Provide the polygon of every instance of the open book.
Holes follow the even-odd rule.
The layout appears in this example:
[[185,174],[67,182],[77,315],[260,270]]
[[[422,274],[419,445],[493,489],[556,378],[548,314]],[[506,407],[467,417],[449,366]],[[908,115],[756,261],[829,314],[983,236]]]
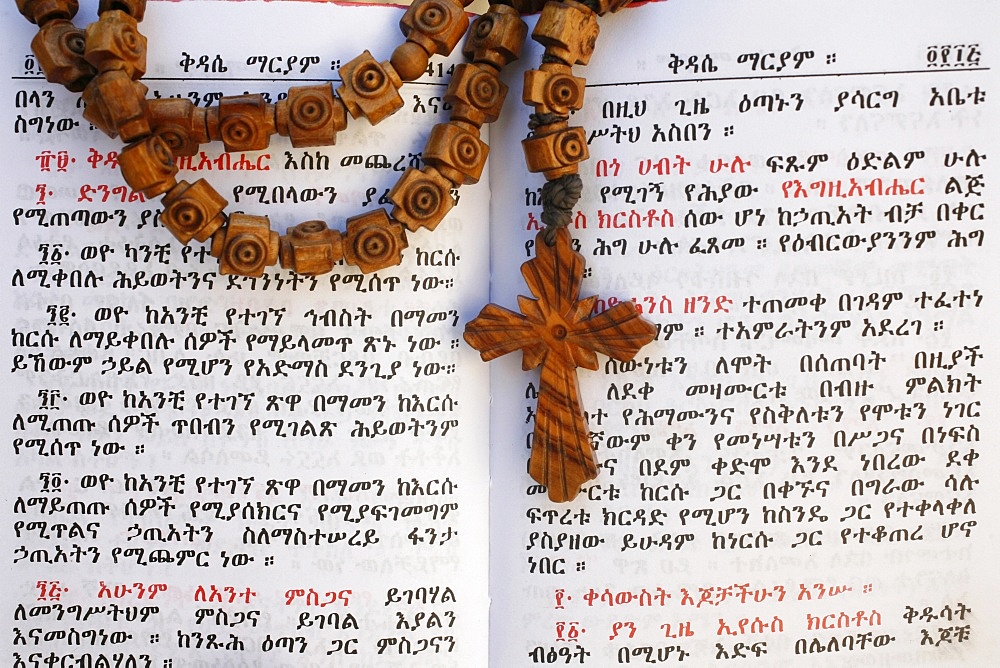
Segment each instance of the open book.
[[[523,70],[537,67],[542,48],[530,41],[504,78],[511,87],[502,117],[485,132],[491,158],[480,182],[457,191],[457,205],[435,231],[412,233],[401,265],[364,276],[347,265],[311,279],[273,268],[257,279],[217,275],[215,259],[196,243],[184,248],[158,224],[159,204],[131,194],[114,166],[121,146],[82,120],[80,97],[45,82],[28,46],[35,32],[11,3],[3,8],[4,104],[4,361],[3,615],[7,621],[2,663],[14,666],[191,666],[876,665],[997,665],[998,453],[996,204],[998,8],[985,0],[790,3],[778,0],[673,0],[636,6],[603,18],[594,58],[574,73],[587,79],[585,107],[570,120],[587,133],[590,157],[581,167],[585,191],[569,231],[588,264],[581,293],[598,296],[594,311],[633,300],[658,333],[631,363],[608,361],[579,380],[601,471],[571,504],[553,504],[526,473],[539,382],[514,353],[485,365],[462,339],[463,328],[488,301],[513,309],[526,289],[517,268],[532,257],[543,177],[526,172],[521,147],[530,110],[518,100]],[[400,8],[297,2],[151,2],[140,29],[149,41],[149,96],[183,96],[202,106],[245,91],[279,98],[289,87],[335,79],[339,66],[367,49],[381,62],[399,42]],[[181,179],[205,178],[230,201],[228,210],[268,216],[279,232],[306,219],[342,220],[380,206],[404,167],[416,164],[431,127],[448,119],[442,95],[461,48],[402,90],[404,109],[376,126],[355,119],[332,147],[296,149],[278,136],[264,152],[227,154],[213,144],[183,161]]]

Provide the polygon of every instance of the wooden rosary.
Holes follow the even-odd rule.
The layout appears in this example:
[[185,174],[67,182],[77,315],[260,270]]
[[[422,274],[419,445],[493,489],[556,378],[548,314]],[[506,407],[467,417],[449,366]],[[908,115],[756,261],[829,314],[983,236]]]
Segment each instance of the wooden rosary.
[[[654,326],[642,319],[630,301],[594,315],[595,297],[579,299],[585,259],[572,249],[567,227],[582,190],[577,165],[588,157],[585,131],[568,125],[569,113],[582,108],[585,80],[572,74],[572,66],[588,64],[599,32],[597,16],[623,8],[630,0],[492,0],[488,12],[470,22],[463,8],[472,0],[414,0],[399,22],[405,41],[394,50],[389,61],[378,62],[367,50],[340,68],[341,85],[292,86],[284,99],[269,105],[260,94],[223,97],[216,108],[203,108],[181,98],[146,99],[147,87],[139,81],[146,71],[146,40],[137,29],[145,11],[145,0],[99,0],[99,19],[83,30],[72,24],[79,0],[16,0],[20,13],[40,28],[31,45],[48,81],[83,94],[86,119],[100,130],[127,143],[117,158],[126,183],[149,198],[162,196],[161,223],[182,243],[209,241],[221,273],[260,277],[273,264],[308,276],[330,272],[341,259],[367,273],[400,264],[407,231],[434,230],[453,206],[452,189],[479,181],[489,152],[479,129],[498,118],[508,89],[499,77],[503,67],[518,58],[528,30],[520,15],[541,11],[532,38],[545,48],[541,66],[525,73],[522,100],[534,109],[523,145],[528,170],[544,174],[542,222],[547,226],[535,240],[536,256],[521,267],[533,298],[519,297],[520,314],[490,303],[466,327],[465,338],[487,360],[521,349],[524,370],[542,366],[529,472],[554,501],[570,501],[598,471],[580,396],[575,367],[598,369],[596,351],[626,362],[656,335]],[[293,147],[331,146],[350,118],[364,117],[374,126],[403,107],[400,86],[423,75],[433,55],[449,55],[468,30],[463,52],[468,61],[456,67],[443,99],[451,105],[449,121],[433,127],[422,154],[423,168],[408,168],[388,194],[392,210],[379,209],[348,218],[343,233],[318,220],[301,222],[279,236],[266,217],[224,212],[228,202],[204,180],[178,181],[174,157],[195,155],[203,142],[222,141],[226,151],[250,152],[266,149],[273,133],[288,137]]]

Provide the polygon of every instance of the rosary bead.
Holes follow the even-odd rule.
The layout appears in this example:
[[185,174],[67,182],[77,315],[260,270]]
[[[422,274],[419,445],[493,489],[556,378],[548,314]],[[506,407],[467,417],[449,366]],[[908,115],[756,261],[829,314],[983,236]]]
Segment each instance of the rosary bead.
[[518,12],[521,15],[525,15],[534,14],[540,12],[548,0],[503,0],[504,4],[508,5]]
[[538,70],[525,71],[522,101],[528,105],[533,105],[536,114],[554,114],[564,117],[573,111],[582,109],[586,79],[573,76],[569,65],[562,63],[543,63]]
[[77,13],[79,5],[77,0],[17,0],[17,6],[20,13],[32,23],[42,26],[53,20],[59,19],[68,20],[73,18]]
[[347,219],[344,249],[344,257],[346,262],[359,268],[362,273],[368,273],[397,265],[402,261],[402,251],[408,246],[403,226],[389,218],[384,209],[379,209]]
[[337,262],[344,257],[342,236],[340,232],[329,229],[326,223],[320,220],[314,220],[301,223],[288,230],[287,234],[280,239],[280,266],[303,275],[316,275],[326,273],[332,270]]
[[522,143],[528,170],[533,173],[542,172],[549,181],[578,171],[578,163],[585,160],[589,157],[584,129],[579,127],[566,127],[566,123],[556,123],[544,127],[548,131],[528,137]]
[[422,156],[425,163],[435,168],[447,179],[457,185],[476,183],[480,177],[486,161],[489,149],[486,143],[479,139],[478,134],[454,123],[450,122],[435,125],[429,137]]
[[118,161],[123,178],[132,189],[143,193],[147,198],[154,198],[173,188],[177,183],[175,177],[178,170],[168,145],[162,138],[154,135],[125,147],[119,154]]
[[146,0],[100,0],[98,9],[98,13],[102,14],[108,11],[117,10],[123,11],[131,16],[137,21],[142,22],[146,6]]
[[225,222],[223,212],[228,202],[204,179],[200,179],[193,184],[182,181],[178,182],[164,197],[162,201],[163,208],[159,220],[181,243],[187,244],[193,239],[203,242],[210,238]]
[[519,58],[527,32],[527,26],[516,9],[506,5],[492,4],[488,12],[478,17],[474,22],[462,51],[466,58],[475,62],[488,63],[498,69]]
[[631,0],[592,0],[592,3],[595,7],[595,11],[602,16],[609,12],[613,13],[617,12],[629,4],[630,4]]
[[111,10],[102,14],[99,20],[89,25],[86,30],[86,47],[84,57],[100,72],[111,70],[124,70],[131,79],[140,79],[146,72],[146,53],[147,39],[139,33],[136,19],[120,10]]
[[463,63],[456,66],[454,73],[444,96],[444,101],[452,105],[451,114],[452,119],[465,121],[478,127],[486,123],[492,123],[499,117],[508,88],[500,79],[497,71],[488,65],[480,63]]
[[390,191],[388,197],[395,205],[391,212],[391,217],[405,226],[409,231],[414,232],[422,227],[433,231],[454,205],[454,201],[450,194],[454,184],[432,167],[426,166],[421,169],[408,168]]
[[278,234],[270,229],[269,219],[265,216],[257,216],[235,213],[230,215],[227,226],[213,235],[211,253],[220,259],[219,273],[223,275],[231,274],[254,277],[262,276],[266,268],[277,263],[279,254],[280,238]]
[[394,50],[389,62],[403,81],[414,81],[425,73],[431,55],[419,44],[413,41],[405,41]]
[[532,33],[532,38],[545,47],[545,55],[556,58],[567,64],[587,65],[593,52],[599,31],[597,16],[589,7],[570,0],[559,2],[547,2]]
[[347,127],[347,114],[345,104],[335,96],[330,83],[315,86],[293,87],[289,88],[288,97],[275,105],[275,122],[278,134],[289,137],[292,145],[295,148],[331,145],[335,144],[337,133]]
[[120,133],[124,142],[131,142],[151,134],[146,97],[147,87],[140,82],[131,80],[124,70],[110,70],[97,75],[86,87],[82,95],[86,105],[83,115],[87,120],[113,138]]
[[196,155],[200,145],[209,141],[205,121],[207,109],[203,107],[196,107],[190,100],[183,98],[161,98],[147,101],[149,122],[153,132],[164,139],[175,157]]
[[364,115],[373,126],[403,107],[403,101],[398,91],[403,82],[389,62],[378,63],[367,50],[341,67],[339,71],[343,83],[336,92],[353,118]]
[[271,134],[276,131],[274,107],[265,103],[262,94],[248,94],[237,96],[225,96],[220,99],[218,106],[209,110],[206,120],[206,125],[212,139],[221,139],[227,152],[242,151],[246,152],[263,150],[268,147]]
[[32,41],[31,46],[49,82],[62,85],[72,92],[79,92],[83,90],[96,73],[93,67],[84,59],[85,33],[67,20],[59,19],[45,22]]
[[465,33],[470,21],[463,8],[451,0],[413,0],[400,20],[400,29],[408,41],[417,43],[430,54],[449,55]]

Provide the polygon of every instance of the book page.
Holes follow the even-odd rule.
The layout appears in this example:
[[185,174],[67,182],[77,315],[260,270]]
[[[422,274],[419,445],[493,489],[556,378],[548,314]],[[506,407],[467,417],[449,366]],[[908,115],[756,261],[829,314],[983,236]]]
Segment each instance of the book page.
[[[159,222],[161,203],[129,191],[115,165],[123,144],[94,129],[81,116],[80,96],[45,82],[29,46],[36,31],[9,2],[2,10],[4,79],[3,287],[4,431],[3,552],[3,665],[105,665],[165,668],[200,665],[307,666],[484,665],[487,636],[488,367],[460,341],[462,326],[488,297],[488,183],[461,188],[457,205],[435,231],[410,232],[401,265],[366,275],[346,265],[312,278],[273,266],[257,279],[221,274],[205,243],[182,246]],[[292,87],[339,81],[338,68],[367,49],[382,62],[402,40],[398,25],[404,9],[308,3],[151,2],[139,30],[148,38],[147,98],[177,96],[205,108],[223,96],[263,93],[273,104]],[[269,217],[276,232],[316,218],[343,232],[346,218],[386,207],[385,193],[418,157],[434,124],[448,119],[441,102],[450,60],[434,58],[430,74],[402,89],[403,109],[375,126],[355,118],[331,147],[295,148],[279,135],[262,151],[224,153],[221,144],[206,144],[192,157],[178,158],[180,180],[206,179],[229,203],[227,211]],[[84,27],[97,13],[94,2],[76,20]]]
[[[628,364],[601,359],[600,371],[580,371],[580,383],[601,471],[572,503],[554,505],[526,473],[539,375],[521,371],[519,353],[493,361],[491,665],[983,666],[996,664],[1000,647],[991,626],[997,619],[997,455],[997,254],[993,190],[997,179],[997,4],[988,2],[839,2],[673,0],[629,8],[603,18],[593,60],[573,72],[588,79],[584,108],[569,121],[586,129],[590,158],[580,167],[585,191],[569,230],[588,264],[581,295],[599,295],[595,312],[631,300],[656,327],[659,336]],[[494,130],[494,143],[510,148],[506,178],[493,178],[494,302],[512,309],[527,291],[514,269],[530,258],[539,225],[541,175],[516,174],[516,143],[526,135],[527,108]],[[537,67],[542,49],[535,43],[523,56],[522,68]]]

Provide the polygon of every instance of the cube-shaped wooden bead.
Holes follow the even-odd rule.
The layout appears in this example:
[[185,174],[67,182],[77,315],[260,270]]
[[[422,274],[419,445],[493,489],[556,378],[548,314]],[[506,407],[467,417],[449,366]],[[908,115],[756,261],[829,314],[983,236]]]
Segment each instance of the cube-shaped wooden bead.
[[43,26],[50,21],[58,19],[68,20],[73,18],[77,13],[79,5],[77,0],[17,0],[17,7],[21,14],[31,22],[39,26]]
[[587,65],[594,50],[599,31],[597,16],[591,8],[571,0],[565,0],[558,2],[547,2],[532,33],[532,38],[545,47],[545,54],[569,64]]
[[146,6],[146,0],[100,0],[98,10],[99,14],[114,10],[121,10],[133,17],[136,21],[141,22],[143,19]]
[[257,216],[235,213],[230,215],[226,227],[215,233],[212,238],[212,255],[219,258],[220,264],[219,274],[256,277],[262,276],[267,267],[276,264],[279,256],[280,236],[270,229],[269,219],[265,216]]
[[47,81],[64,86],[72,92],[81,92],[96,74],[96,69],[83,57],[85,46],[85,33],[68,20],[56,19],[45,23],[32,40],[31,46],[46,77]]
[[[529,137],[521,142],[528,170],[534,173],[541,172],[550,180],[578,171],[578,164],[589,157],[585,131],[579,127],[562,127],[556,130],[550,126],[545,126],[555,131]],[[555,124],[562,126],[566,124]]]
[[204,179],[200,179],[193,184],[183,181],[178,182],[164,197],[162,201],[163,209],[158,220],[184,245],[194,239],[203,242],[210,238],[225,222],[223,212],[228,202]]
[[341,67],[339,73],[343,82],[336,92],[353,118],[364,116],[374,125],[399,110],[404,104],[398,90],[402,85],[402,81],[389,62],[378,63],[367,50]]
[[522,20],[519,12],[511,6],[499,4],[491,4],[489,10],[474,21],[463,49],[463,53],[467,59],[477,62],[489,63],[498,69],[519,58],[523,44],[527,34],[527,24]]
[[124,70],[110,70],[99,74],[86,86],[82,96],[86,104],[83,116],[91,123],[112,137],[120,134],[124,142],[131,142],[151,134],[146,98],[147,87],[139,81],[133,81]]
[[289,137],[294,147],[306,147],[332,145],[336,143],[336,134],[347,127],[347,114],[345,104],[335,96],[330,83],[315,86],[293,87],[289,88],[288,97],[275,105],[275,120],[277,133]]
[[481,175],[489,152],[487,144],[480,139],[477,134],[454,123],[443,123],[435,126],[432,130],[422,155],[424,162],[433,167],[447,179],[457,185],[477,183]]
[[85,58],[100,72],[111,70],[124,70],[133,79],[140,79],[146,73],[146,55],[147,39],[139,33],[136,19],[123,11],[117,9],[107,11],[100,16],[99,20],[89,25],[86,30],[86,43]]
[[146,197],[153,198],[165,193],[177,184],[175,177],[178,170],[169,147],[163,139],[154,135],[126,146],[119,154],[118,159],[120,169],[124,179],[132,189],[143,193]]
[[368,273],[399,264],[402,260],[402,251],[408,246],[403,226],[389,218],[384,209],[377,209],[371,212],[352,217],[347,220],[344,244],[344,257],[346,262],[359,268],[362,273]]
[[565,116],[571,111],[582,109],[586,80],[572,75],[571,66],[564,63],[543,63],[539,69],[526,71],[524,75],[524,85],[522,91],[522,99],[525,104],[534,106],[535,113]]
[[445,101],[452,105],[451,119],[466,121],[478,127],[486,123],[492,123],[499,117],[508,88],[500,79],[497,70],[485,63],[464,63],[457,65],[444,97]]
[[207,108],[195,106],[188,98],[160,98],[147,101],[149,123],[153,132],[165,140],[174,156],[191,156],[197,153],[200,145],[209,141],[206,126]]
[[324,221],[313,220],[301,223],[288,230],[287,234],[281,238],[280,255],[280,263],[282,267],[304,275],[317,275],[329,272],[344,255],[342,234],[338,231],[330,229]]
[[227,152],[264,150],[268,147],[271,134],[276,133],[275,110],[274,105],[268,105],[261,94],[248,94],[236,96],[225,96],[220,99],[218,106],[209,110],[206,122],[211,140],[221,140]]
[[592,0],[596,5],[594,8],[598,15],[602,16],[607,13],[611,12],[612,13],[617,12],[629,4],[630,4],[631,0]]
[[413,0],[400,20],[400,28],[407,40],[418,44],[431,54],[448,55],[461,39],[469,25],[469,19],[462,7],[451,0]]
[[388,197],[395,205],[390,214],[393,219],[406,226],[409,231],[414,232],[423,227],[433,231],[455,204],[451,194],[453,183],[444,177],[434,168],[426,166],[422,169],[408,168],[393,188],[389,191]]

